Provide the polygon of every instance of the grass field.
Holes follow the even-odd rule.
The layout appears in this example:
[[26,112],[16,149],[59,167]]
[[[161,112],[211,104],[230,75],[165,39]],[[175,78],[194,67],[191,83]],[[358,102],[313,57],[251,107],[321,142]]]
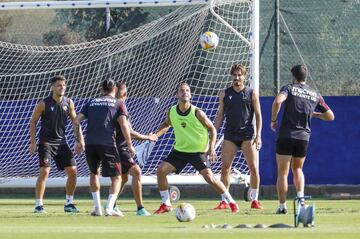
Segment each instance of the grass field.
[[[210,210],[219,202],[215,200],[198,200],[194,199],[182,200],[193,204],[197,211],[197,217],[193,222],[181,223],[176,220],[174,212],[166,215],[154,215],[147,217],[140,217],[135,215],[135,205],[132,199],[120,199],[118,205],[125,214],[125,218],[105,217],[91,217],[89,214],[92,208],[92,201],[88,199],[81,199],[76,201],[81,213],[77,214],[64,214],[63,209],[64,199],[49,199],[45,201],[46,214],[38,215],[33,213],[34,199],[4,199],[0,200],[0,238],[35,238],[39,239],[44,238],[50,239],[65,238],[83,239],[98,238],[145,238],[150,239],[197,238],[212,239],[249,238],[253,239],[260,238],[270,239],[275,238],[309,238],[313,239],[324,238],[360,238],[360,201],[352,200],[341,201],[313,200],[317,207],[316,222],[316,228],[289,228],[283,229],[265,228],[239,229],[235,228],[229,229],[213,228],[205,229],[201,227],[205,224],[211,224],[222,225],[226,223],[235,226],[239,224],[260,224],[270,225],[276,223],[285,223],[293,226],[292,205],[288,205],[290,213],[286,215],[275,215],[274,213],[278,202],[267,200],[262,201],[264,209],[259,211],[251,210],[248,203],[240,202],[240,213],[235,215],[229,212]],[[152,211],[156,210],[160,203],[159,199],[145,199],[147,209]]]

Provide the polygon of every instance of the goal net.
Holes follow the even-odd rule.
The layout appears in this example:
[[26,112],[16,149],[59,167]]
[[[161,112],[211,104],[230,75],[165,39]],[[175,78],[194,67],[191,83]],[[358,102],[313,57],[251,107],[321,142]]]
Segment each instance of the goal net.
[[[11,182],[37,177],[39,169],[38,156],[32,156],[28,149],[30,140],[29,131],[29,122],[36,103],[50,94],[49,80],[56,75],[64,75],[67,79],[66,95],[74,100],[78,113],[86,101],[100,94],[100,85],[103,79],[109,76],[116,81],[125,81],[128,87],[129,97],[126,103],[130,114],[133,128],[137,131],[146,134],[156,131],[165,118],[167,110],[178,101],[175,96],[179,82],[186,82],[190,85],[193,94],[192,103],[205,111],[209,118],[214,121],[218,105],[218,93],[231,85],[229,70],[233,64],[238,63],[245,65],[250,73],[249,84],[254,87],[255,80],[253,76],[256,72],[252,67],[253,32],[252,27],[252,1],[237,0],[201,1],[169,1],[164,3],[178,5],[171,12],[153,21],[131,30],[94,41],[63,45],[49,46],[40,46],[0,41],[0,185]],[[150,156],[142,167],[143,175],[153,178],[156,174],[157,167],[172,149],[174,142],[174,133],[170,130],[167,134],[160,138],[152,150]],[[206,31],[213,31],[220,37],[220,44],[214,51],[204,51],[198,43],[199,35]],[[62,9],[81,7],[79,3],[87,7],[118,7],[125,3],[116,1],[91,1],[91,6],[85,1],[78,1],[70,5],[71,1],[67,1],[65,5],[53,7]],[[52,7],[54,2],[38,3],[0,3],[0,9],[9,14],[13,9],[38,8],[43,6]],[[248,175],[248,168],[240,151],[233,165],[234,172],[240,171],[244,175]],[[84,154],[76,157],[79,177],[88,177],[89,173]],[[218,162],[211,166],[215,174],[219,174],[221,169],[220,157],[223,128],[218,131]],[[70,123],[66,127],[68,144],[73,148],[74,142],[72,127]],[[64,173],[57,171],[55,164],[49,178],[65,178]],[[180,185],[182,176],[196,175],[196,171],[187,166],[181,173]],[[155,5],[163,1],[155,1],[127,2],[134,5]],[[83,126],[86,136],[86,122]],[[134,141],[136,146],[142,143]]]

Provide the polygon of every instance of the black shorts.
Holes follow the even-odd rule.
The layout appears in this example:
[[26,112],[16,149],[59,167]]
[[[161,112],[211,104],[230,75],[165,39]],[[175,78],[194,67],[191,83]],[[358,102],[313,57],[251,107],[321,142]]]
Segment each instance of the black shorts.
[[245,141],[236,140],[224,139],[233,143],[239,148],[241,149],[242,143]]
[[290,155],[294,157],[305,157],[307,153],[308,143],[308,141],[304,140],[295,139],[287,138],[278,138],[277,140],[276,149],[276,153],[280,155]]
[[175,167],[176,169],[176,173],[178,174],[184,169],[187,164],[188,163],[192,165],[196,170],[200,172],[202,170],[208,168],[206,164],[206,157],[204,153],[189,153],[181,152],[174,150],[167,156],[167,157],[164,161],[169,163]]
[[58,170],[61,171],[66,167],[72,166],[76,166],[76,163],[73,157],[73,153],[72,152],[67,144],[39,144],[38,146],[39,162],[40,167],[50,167],[51,165],[51,161],[49,160],[53,159],[55,162]]
[[121,175],[121,167],[119,154],[115,146],[95,145],[86,145],[85,148],[86,159],[91,173],[96,174],[101,162],[102,174],[103,177],[112,177]]
[[135,160],[131,157],[128,151],[128,148],[119,148],[118,146],[118,148],[120,159],[122,171],[122,174],[127,174],[132,166],[136,165],[136,164]]

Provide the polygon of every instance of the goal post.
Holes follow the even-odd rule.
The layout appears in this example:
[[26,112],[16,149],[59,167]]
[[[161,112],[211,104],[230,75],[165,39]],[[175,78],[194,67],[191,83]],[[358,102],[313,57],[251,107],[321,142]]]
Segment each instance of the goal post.
[[[77,113],[88,99],[99,95],[101,81],[110,75],[115,81],[126,81],[130,93],[127,103],[134,129],[144,134],[148,134],[155,131],[165,118],[166,111],[176,102],[175,93],[180,82],[187,82],[190,86],[193,94],[192,103],[203,110],[214,122],[218,104],[218,92],[232,85],[229,72],[232,65],[238,63],[242,64],[249,70],[248,84],[258,92],[259,88],[259,0],[173,0],[109,1],[97,0],[92,1],[0,2],[0,11],[7,11],[37,9],[62,9],[148,7],[178,6],[172,11],[153,21],[131,30],[94,41],[65,45],[49,46],[0,41],[0,129],[0,187],[34,187],[39,168],[37,156],[31,156],[28,150],[29,140],[29,122],[36,103],[49,94],[49,79],[56,75],[64,75],[67,79],[67,95],[74,100]],[[142,166],[144,184],[156,184],[156,168],[171,150],[174,143],[174,136],[171,129],[155,144],[145,165]],[[169,175],[169,184],[183,184],[206,183],[192,167],[186,167],[180,175]],[[234,161],[232,182],[249,181],[249,171],[241,151]],[[220,42],[218,47],[211,51],[202,50],[198,42],[199,35],[206,31],[213,31],[219,36]],[[79,186],[87,186],[89,173],[84,154],[75,157],[78,169]],[[54,164],[49,177],[48,187],[65,186],[65,173],[57,171]],[[221,168],[220,154],[223,128],[218,131],[217,155],[219,160],[211,167],[215,174],[219,175]],[[73,148],[74,142],[71,124],[66,127],[68,144]],[[86,122],[83,126],[86,135]],[[103,179],[105,184],[110,182]],[[142,143],[134,141],[136,145]]]

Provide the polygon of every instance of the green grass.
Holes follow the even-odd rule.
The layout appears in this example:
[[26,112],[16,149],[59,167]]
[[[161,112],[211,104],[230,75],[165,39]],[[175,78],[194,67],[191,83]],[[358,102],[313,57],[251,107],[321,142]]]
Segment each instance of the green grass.
[[[274,212],[277,206],[277,202],[268,200],[262,201],[264,209],[259,211],[251,210],[248,203],[240,202],[240,213],[235,215],[229,212],[210,210],[219,202],[215,200],[206,200],[186,199],[181,201],[193,204],[197,211],[197,216],[194,221],[187,223],[181,223],[176,220],[174,212],[164,215],[153,215],[149,217],[140,217],[135,215],[135,205],[133,200],[122,199],[117,202],[119,206],[125,214],[125,218],[105,217],[91,217],[89,214],[92,208],[92,201],[88,199],[80,199],[76,201],[78,207],[82,212],[78,214],[63,214],[63,199],[49,199],[45,200],[47,214],[39,215],[33,213],[33,199],[0,199],[0,238],[35,238],[39,239],[44,238],[50,239],[65,238],[83,239],[98,238],[122,238],[126,239],[135,238],[157,239],[190,238],[219,239],[224,238],[228,239],[233,238],[264,238],[268,239],[275,238],[309,238],[313,239],[324,238],[360,238],[360,201],[353,200],[343,201],[315,200],[317,211],[315,228],[304,228],[272,229],[268,228],[264,229],[224,229],[218,228],[202,229],[203,224],[211,224],[222,225],[226,223],[234,226],[240,224],[249,224],[253,226],[259,223],[268,225],[276,223],[285,223],[293,226],[292,206],[288,205],[290,213],[286,215],[275,215]],[[160,203],[159,199],[145,199],[146,208],[151,211],[156,210]]]

